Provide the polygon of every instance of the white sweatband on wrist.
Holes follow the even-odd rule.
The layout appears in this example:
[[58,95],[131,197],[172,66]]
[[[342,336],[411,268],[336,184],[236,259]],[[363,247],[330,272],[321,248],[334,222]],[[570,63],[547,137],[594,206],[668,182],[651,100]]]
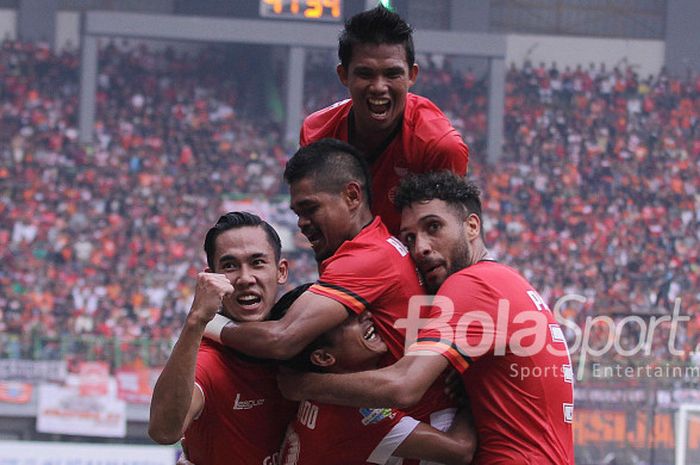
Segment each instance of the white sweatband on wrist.
[[235,326],[235,324],[232,320],[225,316],[217,313],[212,320],[208,322],[205,328],[204,332],[204,336],[221,344],[221,334],[225,326],[230,323]]

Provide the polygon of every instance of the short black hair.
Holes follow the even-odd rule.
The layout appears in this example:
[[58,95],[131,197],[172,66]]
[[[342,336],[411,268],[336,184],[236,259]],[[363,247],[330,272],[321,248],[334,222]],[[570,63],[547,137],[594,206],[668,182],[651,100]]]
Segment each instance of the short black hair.
[[319,190],[336,194],[341,192],[348,182],[356,181],[360,184],[366,199],[367,205],[371,205],[371,194],[370,190],[371,180],[367,164],[362,154],[354,147],[344,142],[335,139],[325,138],[301,148],[297,151],[287,163],[284,173],[284,179],[289,185],[306,178],[311,178],[314,183],[314,187]]
[[442,200],[451,206],[465,211],[469,214],[476,214],[481,221],[482,213],[479,188],[474,184],[467,181],[453,172],[445,170],[410,175],[401,181],[397,190],[394,202],[396,208],[400,211],[416,202],[423,202],[437,199]]
[[415,62],[415,51],[412,37],[413,29],[397,14],[392,12],[381,5],[353,16],[345,22],[345,26],[339,37],[338,56],[343,67],[348,68],[351,60],[354,46],[361,44],[373,44],[377,45],[384,44],[398,44],[403,45],[406,52],[406,60],[410,69]]
[[281,257],[281,240],[278,234],[272,226],[255,214],[247,212],[235,211],[237,212],[229,212],[219,218],[217,222],[206,234],[204,245],[208,266],[211,270],[215,269],[214,257],[216,246],[215,242],[218,236],[222,233],[231,229],[251,226],[254,227],[261,227],[265,232],[269,243],[273,249],[275,256],[275,260],[279,261]]

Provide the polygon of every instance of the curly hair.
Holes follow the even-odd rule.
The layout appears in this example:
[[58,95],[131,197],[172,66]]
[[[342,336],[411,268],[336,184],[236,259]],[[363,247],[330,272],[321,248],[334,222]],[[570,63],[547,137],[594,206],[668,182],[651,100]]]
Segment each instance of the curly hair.
[[464,210],[469,214],[476,214],[481,220],[481,211],[480,190],[475,184],[468,182],[453,172],[445,170],[411,175],[403,179],[399,185],[395,197],[394,204],[399,211],[416,202],[425,202],[436,199],[442,200],[451,206]]

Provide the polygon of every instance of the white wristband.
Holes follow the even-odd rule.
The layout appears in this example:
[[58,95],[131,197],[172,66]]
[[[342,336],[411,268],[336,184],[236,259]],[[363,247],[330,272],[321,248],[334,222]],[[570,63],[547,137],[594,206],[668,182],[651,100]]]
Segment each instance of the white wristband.
[[225,326],[230,323],[235,326],[235,322],[227,317],[223,315],[217,313],[211,321],[207,323],[204,332],[204,336],[221,344],[221,334]]

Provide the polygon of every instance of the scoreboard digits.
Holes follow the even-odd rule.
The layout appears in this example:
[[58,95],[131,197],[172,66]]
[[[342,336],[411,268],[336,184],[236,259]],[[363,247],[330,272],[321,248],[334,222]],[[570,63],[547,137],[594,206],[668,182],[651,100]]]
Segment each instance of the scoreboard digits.
[[260,0],[260,16],[270,18],[300,19],[305,20],[338,21],[342,20],[342,0]]

